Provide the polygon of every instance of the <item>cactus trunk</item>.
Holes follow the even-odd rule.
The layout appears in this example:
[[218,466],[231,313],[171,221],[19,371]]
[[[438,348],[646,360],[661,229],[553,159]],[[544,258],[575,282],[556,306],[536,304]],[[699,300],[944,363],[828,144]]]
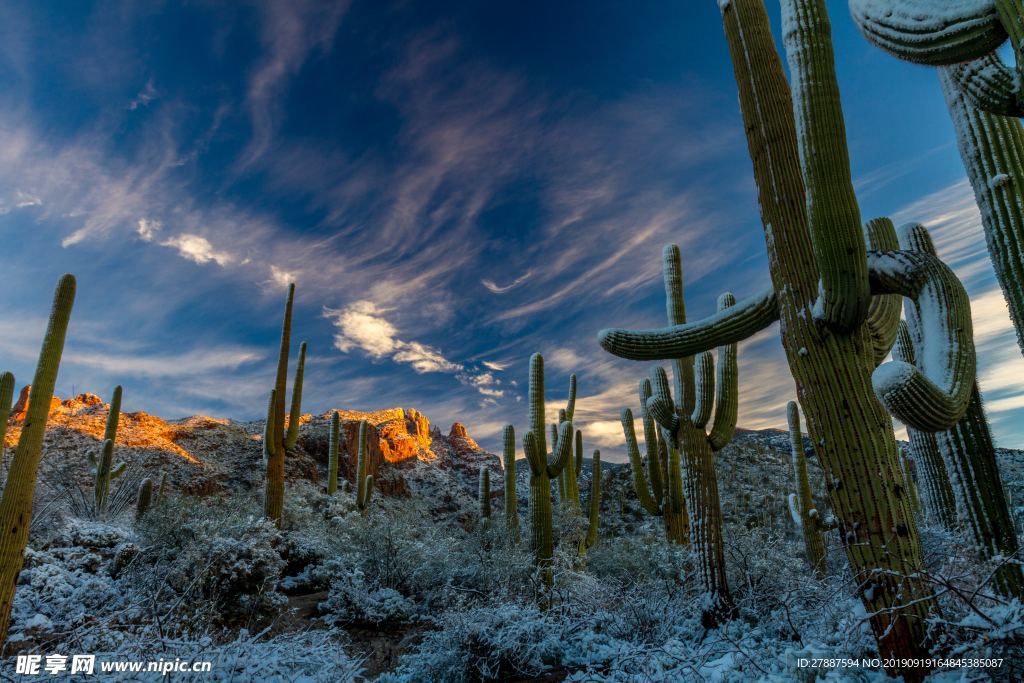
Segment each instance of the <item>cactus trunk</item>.
[[266,470],[265,474],[264,515],[280,529],[283,519],[284,485],[286,446],[285,417],[285,398],[293,303],[294,297],[294,284],[290,284],[288,291],[282,328],[279,356],[274,390],[271,396],[271,409],[268,415],[268,424],[265,430],[264,450]]
[[519,539],[519,521],[518,502],[516,486],[516,470],[515,435],[513,425],[509,424],[504,426],[503,435],[503,464],[505,517],[507,531],[513,542],[518,543]]
[[589,502],[588,525],[587,532],[580,545],[579,553],[582,557],[588,550],[597,544],[599,533],[599,520],[601,496],[601,468],[600,451],[595,450],[592,457],[591,490]]
[[338,479],[340,448],[340,417],[338,412],[334,411],[331,417],[329,437],[328,471],[326,491],[328,495],[334,495],[338,487]]
[[22,568],[32,515],[37,472],[41,456],[46,425],[75,295],[76,283],[73,275],[64,275],[59,281],[32,386],[28,409],[0,502],[0,645],[6,643],[17,576]]
[[287,435],[285,441],[285,446],[288,450],[295,448],[299,435],[301,419],[301,402],[304,374],[304,369],[307,347],[307,343],[303,341],[300,345],[300,350],[295,373],[292,391],[292,398],[290,408]]

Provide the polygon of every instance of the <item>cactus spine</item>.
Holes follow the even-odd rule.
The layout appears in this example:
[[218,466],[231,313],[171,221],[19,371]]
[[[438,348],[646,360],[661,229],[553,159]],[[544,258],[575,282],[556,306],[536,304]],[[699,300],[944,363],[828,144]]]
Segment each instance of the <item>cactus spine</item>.
[[332,495],[336,493],[338,486],[338,478],[340,447],[340,417],[338,412],[334,411],[331,417],[328,450],[328,470],[326,491],[328,495]]
[[88,454],[89,469],[94,478],[94,496],[96,513],[101,515],[106,511],[109,492],[110,482],[123,474],[126,468],[125,463],[121,463],[115,467],[113,463],[113,454],[119,422],[120,410],[122,399],[122,388],[119,384],[114,389],[105,425],[104,438],[99,457],[93,451]]
[[367,516],[374,486],[374,475],[367,475],[368,465],[367,434],[368,424],[364,419],[359,424],[357,457],[356,478],[356,506],[363,516]]
[[15,581],[22,568],[31,520],[36,479],[46,425],[75,295],[76,286],[75,277],[67,273],[59,281],[32,386],[32,393],[20,436],[0,501],[0,645],[6,642],[15,588]]
[[283,520],[285,460],[287,451],[294,446],[288,444],[293,428],[297,439],[299,423],[298,415],[301,407],[301,386],[306,344],[300,344],[300,363],[296,373],[296,385],[293,389],[292,412],[295,416],[286,432],[285,425],[285,400],[291,332],[291,321],[295,287],[293,283],[289,285],[284,314],[275,384],[270,396],[267,420],[264,430],[263,450],[265,470],[264,515],[280,527]]
[[136,503],[136,513],[135,517],[137,521],[143,517],[149,509],[151,504],[154,486],[152,479],[146,478],[141,481]]
[[[922,575],[923,554],[912,510],[902,490],[903,479],[889,413],[913,427],[935,431],[951,427],[966,412],[974,379],[975,364],[967,294],[950,270],[931,256],[905,251],[867,251],[851,184],[828,17],[823,0],[783,0],[784,41],[793,77],[792,93],[776,48],[763,0],[732,0],[720,3],[759,199],[772,287],[702,321],[650,331],[604,330],[600,340],[606,351],[635,360],[680,359],[748,338],[778,320],[787,360],[824,475],[833,511],[838,519],[843,545],[883,659],[928,659],[927,618],[933,603],[932,590]],[[921,310],[930,316],[925,369],[894,363],[877,365],[869,327],[843,311],[869,314],[868,302],[858,276],[823,275],[840,270],[859,275],[864,258],[871,295],[895,294],[928,303]],[[923,678],[924,666],[891,666],[888,673]],[[847,285],[834,287],[831,308],[826,296],[819,302],[819,280]],[[837,297],[865,296],[862,302],[838,302]],[[833,239],[847,249],[819,244]]]
[[306,342],[301,342],[300,349],[294,379],[292,393],[292,398],[290,407],[288,428],[285,446],[289,450],[295,448],[299,434],[301,419],[301,402],[307,344]]
[[503,460],[505,517],[507,532],[514,542],[519,542],[519,524],[518,501],[516,486],[516,471],[515,434],[513,425],[507,423],[503,430]]
[[491,512],[490,487],[490,470],[486,467],[481,467],[479,474],[479,504],[480,524],[482,529],[488,528],[490,524]]
[[[965,526],[982,557],[1015,557],[1019,551],[1015,528],[1000,475],[995,449],[978,388],[974,381],[967,410],[963,417],[948,430],[937,432],[934,436],[952,482],[959,519]],[[1009,597],[1024,597],[1024,576],[1018,563],[1004,563],[993,577],[996,590]],[[900,240],[902,248],[934,256],[936,252],[928,231],[921,224],[909,224],[900,227]],[[921,355],[918,351],[925,332],[919,308],[907,306],[904,313],[915,359],[920,363]]]
[[531,547],[545,587],[550,588],[553,584],[551,565],[553,549],[551,479],[559,477],[569,460],[572,447],[573,426],[571,422],[565,421],[559,426],[552,452],[553,460],[548,459],[545,432],[545,405],[543,357],[538,353],[534,353],[530,360],[528,400],[529,404],[530,428],[524,438],[524,449],[531,472],[530,485],[530,499]]
[[588,525],[587,532],[579,547],[579,555],[584,556],[588,550],[597,544],[599,535],[599,519],[601,496],[601,468],[600,451],[595,449],[592,460],[591,483],[591,490],[589,502]]
[[808,473],[801,429],[799,409],[796,402],[790,401],[787,407],[787,412],[791,441],[791,450],[796,492],[789,495],[789,507],[793,520],[802,531],[807,561],[818,579],[824,580],[827,568],[826,549],[823,533],[827,528],[814,504]]

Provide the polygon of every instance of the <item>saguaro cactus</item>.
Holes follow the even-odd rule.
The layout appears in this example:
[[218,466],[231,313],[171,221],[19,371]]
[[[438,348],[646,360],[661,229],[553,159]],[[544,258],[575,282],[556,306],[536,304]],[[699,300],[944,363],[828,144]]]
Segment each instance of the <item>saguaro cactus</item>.
[[367,473],[368,467],[367,433],[368,427],[367,422],[364,420],[359,423],[356,475],[356,506],[365,518],[368,513],[374,485],[374,476]]
[[108,438],[103,443],[98,457],[94,451],[88,454],[89,469],[94,479],[94,496],[96,512],[101,515],[106,512],[109,492],[110,482],[123,474],[126,468],[126,463],[121,463],[116,466],[113,465],[113,458],[114,444],[113,440]]
[[287,449],[293,449],[296,445],[300,430],[301,414],[301,402],[307,344],[306,342],[301,342],[293,384],[292,394],[287,435],[285,445]]
[[336,493],[338,486],[338,479],[340,448],[340,414],[335,410],[331,415],[328,449],[328,471],[326,491],[328,495],[332,495]]
[[141,519],[149,509],[151,504],[154,485],[152,479],[146,478],[141,482],[136,502],[136,520]]
[[486,467],[481,467],[479,474],[479,506],[480,522],[481,528],[486,528],[490,526],[491,511],[490,488],[490,470]]
[[59,281],[32,385],[32,392],[18,444],[12,460],[0,503],[0,644],[6,643],[16,579],[22,568],[32,514],[37,473],[46,425],[75,294],[76,284],[74,276],[67,274]]
[[640,397],[648,472],[646,477],[637,441],[632,411],[627,408],[622,411],[621,420],[633,476],[634,488],[642,508],[649,514],[662,518],[667,540],[671,543],[684,544],[689,543],[689,521],[680,476],[669,477],[667,473],[680,471],[680,457],[678,448],[669,449],[664,448],[655,428],[653,419],[647,409],[646,404],[651,395],[651,384],[649,379],[645,378],[640,381]]
[[[1006,500],[991,433],[984,412],[978,386],[974,381],[966,414],[951,428],[935,434],[936,445],[942,456],[952,483],[959,519],[963,522],[980,554],[985,558],[1002,557],[1016,557],[1019,550],[1013,518]],[[1024,578],[1019,563],[1004,563],[994,575],[994,582],[998,591],[1010,597],[1024,597]],[[904,249],[935,256],[935,249],[927,230],[921,224],[908,224],[900,228],[900,243]],[[922,357],[918,350],[926,333],[920,308],[907,306],[904,313],[915,358],[919,363]]]
[[274,388],[271,392],[267,420],[264,431],[263,451],[266,474],[264,500],[264,515],[280,528],[283,516],[285,460],[287,451],[295,446],[288,443],[294,427],[296,439],[301,405],[301,386],[306,344],[302,343],[300,347],[300,364],[297,370],[291,410],[294,415],[287,431],[285,427],[285,399],[291,332],[291,322],[295,285],[289,284],[283,321],[278,363]]
[[[947,469],[934,433],[921,431],[907,426],[910,449],[919,467],[917,471],[922,484],[924,509],[929,518],[948,530],[954,530],[958,527],[955,498]],[[900,321],[897,340],[892,352],[894,360],[917,365],[909,330],[905,321]]]
[[[582,467],[582,433],[576,430],[576,451],[570,450],[569,456],[570,460],[557,477],[558,492],[560,502],[576,512],[581,510],[580,495],[577,479]],[[557,439],[557,429],[560,424],[567,421],[573,422],[577,388],[577,378],[575,374],[571,374],[569,380],[569,393],[565,410],[560,408],[557,423],[550,426],[551,430],[552,447]]]
[[[956,133],[959,150],[981,212],[989,253],[1016,329],[1018,342],[1024,353],[1024,128],[1016,117],[1024,115],[1024,100],[1021,89],[1021,40],[1024,35],[1024,4],[1019,0],[978,0],[974,2],[925,3],[920,0],[893,0],[884,4],[871,0],[850,0],[850,11],[867,40],[903,60],[938,66],[939,79]],[[1007,68],[993,51],[1010,36],[1017,62],[1014,72]]]
[[791,452],[796,492],[789,494],[789,509],[794,522],[802,531],[808,563],[819,579],[824,579],[827,571],[826,548],[823,533],[833,527],[825,522],[814,504],[807,467],[800,422],[799,408],[795,402],[790,401],[787,407],[787,412],[791,441]]
[[506,527],[510,537],[517,543],[519,539],[519,525],[518,502],[516,483],[516,466],[515,435],[513,425],[507,423],[503,430],[503,463],[504,485],[504,498]]
[[553,449],[553,459],[548,461],[545,431],[545,405],[543,357],[535,352],[530,360],[529,388],[528,392],[530,428],[524,438],[524,449],[531,472],[530,485],[530,498],[531,546],[545,586],[550,588],[553,583],[553,577],[550,566],[553,556],[552,504],[551,495],[551,479],[560,476],[569,459],[572,446],[573,424],[567,421],[561,423]]
[[600,450],[595,450],[593,454],[591,476],[591,490],[588,505],[588,526],[586,534],[579,547],[579,555],[584,556],[588,550],[597,544],[599,535],[599,520],[601,497],[601,469]]
[[[918,679],[925,675],[927,662],[905,666],[904,661],[928,658],[927,617],[932,605],[930,585],[922,578],[923,555],[912,510],[902,490],[902,475],[888,410],[903,422],[922,430],[948,429],[966,412],[974,379],[975,364],[966,292],[949,269],[926,253],[866,250],[852,185],[827,12],[823,0],[783,0],[784,40],[794,81],[792,94],[775,45],[763,0],[731,0],[720,4],[735,75],[764,227],[772,287],[702,321],[650,331],[605,330],[601,335],[602,346],[616,355],[637,360],[680,359],[745,339],[779,320],[783,346],[820,464],[843,544],[883,658],[897,662],[888,672]],[[921,309],[929,318],[926,363],[917,368],[900,363],[877,363],[867,323],[870,297],[859,281],[863,272],[872,295],[895,294],[929,303]],[[846,284],[828,290],[818,284],[827,281]],[[864,301],[841,303],[836,298],[855,297]]]
[[15,384],[15,378],[12,373],[5,371],[0,376],[0,455],[2,455],[3,446],[12,405],[13,395]]

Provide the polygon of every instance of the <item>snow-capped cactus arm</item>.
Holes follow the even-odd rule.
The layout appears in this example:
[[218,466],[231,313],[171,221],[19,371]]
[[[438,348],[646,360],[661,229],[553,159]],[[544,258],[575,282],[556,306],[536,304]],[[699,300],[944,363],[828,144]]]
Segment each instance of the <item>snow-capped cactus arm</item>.
[[1007,39],[1006,31],[1001,23],[995,0],[962,0],[955,2],[937,2],[933,0],[848,0],[853,19],[869,42],[903,60],[932,66],[957,63],[975,59],[994,50]]
[[924,331],[917,353],[917,365],[895,360],[878,366],[871,376],[875,394],[892,415],[908,426],[927,432],[943,431],[953,426],[965,414],[975,378],[976,363],[969,300],[963,286],[952,271],[935,256],[916,251],[869,252],[868,260],[874,291],[879,294],[900,294],[913,300]]
[[714,372],[714,359],[709,350],[696,355],[694,364],[695,372],[695,407],[690,419],[696,426],[704,428],[711,418],[714,406],[715,377]]
[[6,430],[11,410],[12,404],[15,381],[14,375],[9,372],[3,372],[0,376],[0,449],[3,446]]
[[[875,359],[875,365],[882,363],[892,348],[895,342],[902,309],[902,296],[889,294],[873,296],[870,305],[866,322],[871,338]],[[870,220],[864,226],[865,235],[870,249],[877,251],[891,251],[900,249],[894,225],[890,219],[882,217]]]
[[781,0],[783,39],[792,79],[792,93],[800,161],[806,188],[806,201],[808,224],[814,256],[820,272],[819,293],[814,309],[814,317],[836,331],[849,332],[858,327],[866,318],[871,298],[865,256],[867,250],[861,225],[860,211],[853,187],[840,94],[835,69],[830,23],[824,0]]
[[571,422],[566,421],[561,423],[558,430],[558,436],[552,462],[547,464],[548,476],[553,478],[559,476],[570,461],[574,439],[574,428]]
[[[634,486],[640,504],[650,515],[657,516],[661,514],[661,510],[655,501],[650,490],[644,472],[644,468],[636,439],[633,414],[629,408],[624,408],[621,413],[621,421],[626,443],[627,453],[630,462]],[[653,450],[648,448],[649,457]]]
[[1016,72],[1005,65],[996,53],[992,53],[976,60],[940,67],[940,72],[944,72],[967,101],[976,108],[992,114],[1013,117],[1024,117],[1024,99],[1021,92],[1021,83]]
[[[735,431],[738,414],[738,383],[737,350],[735,343],[718,347],[718,357],[716,391],[714,420],[708,438],[713,451],[720,450],[731,441]],[[718,300],[718,309],[720,313],[736,305],[735,297],[729,292],[721,294]]]
[[797,501],[797,494],[791,493],[787,497],[789,510],[792,520],[798,529],[802,529],[803,525]]
[[755,295],[740,301],[736,305],[701,320],[685,324],[647,330],[605,329],[599,333],[599,344],[608,352],[624,359],[644,361],[684,358],[717,347],[742,341],[768,327],[779,319],[777,299],[773,289],[767,289]]

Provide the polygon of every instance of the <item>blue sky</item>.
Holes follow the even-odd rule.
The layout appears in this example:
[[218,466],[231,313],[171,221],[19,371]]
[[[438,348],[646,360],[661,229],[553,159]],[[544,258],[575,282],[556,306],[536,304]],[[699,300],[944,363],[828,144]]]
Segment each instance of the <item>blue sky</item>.
[[[6,286],[0,305],[0,356],[22,384],[30,378],[53,286],[62,271],[78,275],[79,294],[58,386],[61,395],[125,385],[125,408],[173,417],[202,413],[245,419],[260,417],[271,384],[285,282],[297,281],[295,336],[309,341],[305,409],[417,407],[443,428],[460,419],[484,445],[496,450],[502,424],[525,425],[526,360],[534,350],[547,356],[550,403],[562,402],[569,371],[580,375],[578,420],[589,443],[620,459],[619,408],[635,404],[635,385],[647,366],[609,357],[596,344],[596,332],[606,326],[652,326],[664,321],[658,254],[670,240],[683,248],[690,317],[711,313],[720,291],[750,294],[768,283],[765,252],[735,90],[716,2],[354,2],[4,3],[0,8],[0,259]],[[973,297],[983,389],[1000,444],[1024,447],[1024,368],[985,251],[979,222],[934,71],[904,64],[872,48],[857,35],[843,2],[830,2],[854,174],[864,217],[886,215],[930,224],[941,253],[964,278]],[[793,389],[774,328],[740,346],[741,427],[781,426]]]

